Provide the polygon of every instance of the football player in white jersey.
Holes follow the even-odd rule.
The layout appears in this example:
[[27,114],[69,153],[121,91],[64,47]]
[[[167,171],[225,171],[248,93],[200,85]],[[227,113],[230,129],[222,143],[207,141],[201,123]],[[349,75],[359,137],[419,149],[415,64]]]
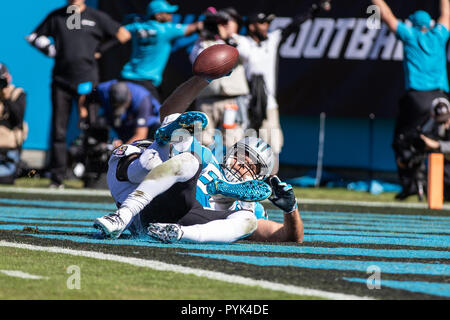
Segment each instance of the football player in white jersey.
[[[233,210],[206,210],[196,199],[197,182],[203,168],[203,161],[189,152],[182,152],[169,159],[170,145],[177,149],[178,143],[167,144],[175,130],[181,128],[192,129],[194,123],[200,121],[204,129],[208,120],[200,113],[185,113],[179,116],[175,112],[184,111],[198,92],[208,85],[207,81],[199,77],[193,77],[182,85],[166,100],[161,109],[161,117],[164,117],[163,125],[156,136],[156,141],[152,144],[144,142],[123,146],[115,150],[109,162],[108,181],[112,195],[119,207],[115,213],[96,219],[94,224],[105,236],[116,238],[127,228],[136,233],[144,232],[148,225],[156,227],[159,234],[153,228],[148,228],[149,234],[163,241],[188,240],[199,242],[231,242],[252,235],[262,219],[256,219],[254,213],[254,203],[240,201]],[[264,183],[257,183],[253,180],[238,184],[232,184],[216,179],[209,189],[213,193],[221,193],[226,196],[235,198],[251,196],[247,201],[267,198],[271,192],[264,188]],[[289,240],[279,237],[272,238],[273,234],[278,234],[286,226],[270,221],[262,224],[260,235],[255,235],[254,240],[294,241],[301,242],[303,227],[300,220],[301,228],[294,228],[298,234]],[[293,210],[299,218],[295,197],[293,197]],[[274,194],[274,198],[278,198],[280,192]],[[260,199],[254,196],[259,193]],[[170,223],[162,225],[156,223]]]
[[[127,228],[137,233],[142,232],[145,226],[152,222],[177,222],[185,226],[197,224],[203,225],[195,228],[189,228],[183,230],[186,238],[196,241],[203,241],[202,230],[207,227],[205,223],[220,219],[236,221],[229,230],[234,232],[226,232],[222,225],[204,241],[225,242],[234,241],[253,232],[256,227],[256,219],[253,213],[253,204],[242,203],[239,209],[222,211],[216,210],[206,210],[196,199],[197,180],[202,171],[202,159],[189,152],[185,152],[175,155],[169,159],[170,151],[170,146],[177,146],[184,143],[169,143],[175,130],[183,128],[192,130],[195,123],[200,122],[203,129],[207,123],[207,117],[202,113],[190,112],[179,115],[176,111],[185,111],[198,92],[208,85],[208,81],[200,77],[194,76],[178,88],[164,103],[160,111],[161,115],[164,119],[163,124],[155,136],[156,141],[152,143],[139,142],[117,148],[109,160],[108,176],[108,184],[112,195],[119,208],[115,213],[101,217],[95,220],[94,227],[100,230],[106,237],[117,238]],[[271,193],[270,187],[264,183],[245,182],[244,187],[247,194],[253,189],[264,194],[261,199],[267,198]],[[230,186],[222,184],[225,188]],[[192,235],[188,236],[191,229]]]

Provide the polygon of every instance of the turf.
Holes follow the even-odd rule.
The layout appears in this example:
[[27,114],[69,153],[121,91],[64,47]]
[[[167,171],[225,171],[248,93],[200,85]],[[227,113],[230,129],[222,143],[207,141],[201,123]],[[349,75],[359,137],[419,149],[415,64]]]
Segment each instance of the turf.
[[[0,272],[0,280],[1,284],[0,295],[0,300],[47,299],[53,300],[78,299],[102,299],[113,300],[117,299],[134,300],[148,299],[155,300],[195,300],[199,299],[210,300],[266,300],[279,299],[283,300],[318,299],[314,297],[300,296],[248,286],[232,284],[189,275],[183,275],[172,272],[157,271],[142,267],[131,266],[123,263],[99,260],[91,258],[78,257],[59,254],[33,251],[22,249],[0,247],[0,270],[19,270],[26,273],[43,277],[43,279],[26,279],[9,276]],[[72,280],[73,272],[68,273],[68,268],[75,265],[79,267],[80,273],[80,288],[69,289],[67,284],[76,284]]]

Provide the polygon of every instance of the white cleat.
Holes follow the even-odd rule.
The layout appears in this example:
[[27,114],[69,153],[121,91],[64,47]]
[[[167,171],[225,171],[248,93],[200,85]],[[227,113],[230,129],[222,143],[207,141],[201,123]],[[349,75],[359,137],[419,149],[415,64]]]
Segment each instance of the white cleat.
[[120,215],[116,213],[112,213],[96,219],[93,226],[101,232],[106,238],[115,239],[119,238],[122,233],[126,229],[127,225],[120,216]]
[[153,223],[150,223],[148,227],[148,235],[155,239],[164,243],[171,243],[179,241],[182,237],[183,233],[179,225],[175,224]]

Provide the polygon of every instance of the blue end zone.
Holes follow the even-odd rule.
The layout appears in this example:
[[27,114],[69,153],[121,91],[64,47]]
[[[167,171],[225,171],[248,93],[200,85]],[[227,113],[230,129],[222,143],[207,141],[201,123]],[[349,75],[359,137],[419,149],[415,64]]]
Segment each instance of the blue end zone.
[[[131,238],[128,232],[125,237],[115,240],[104,240],[97,237],[97,230],[92,227],[94,219],[116,209],[113,204],[58,201],[0,199],[0,204],[7,205],[0,208],[0,230],[18,231],[19,234],[38,238],[69,241],[78,243],[161,248],[169,248],[192,251],[178,251],[179,256],[190,255],[218,261],[222,260],[258,266],[262,268],[270,266],[283,267],[295,267],[304,270],[331,270],[359,272],[366,274],[368,266],[375,265],[381,269],[381,285],[387,288],[397,289],[443,297],[450,297],[450,289],[446,280],[450,274],[450,250],[450,217],[377,214],[334,212],[302,212],[305,229],[304,245],[248,243],[244,241],[230,244],[198,244],[183,242],[168,245],[160,243],[146,236]],[[278,211],[268,210],[270,220],[283,222],[283,215]],[[367,283],[364,277],[343,277],[345,281],[357,283]],[[431,282],[409,280],[416,275],[434,277]],[[48,233],[44,234],[22,232],[27,227]],[[382,274],[390,274],[390,280],[382,280]],[[403,261],[390,261],[386,259],[406,259]],[[252,255],[232,254],[247,252]],[[293,256],[277,256],[277,254],[288,254]],[[382,246],[396,246],[389,249]],[[404,276],[408,276],[409,281],[405,281]],[[307,254],[307,259],[301,256]],[[392,276],[399,277],[393,280]]]

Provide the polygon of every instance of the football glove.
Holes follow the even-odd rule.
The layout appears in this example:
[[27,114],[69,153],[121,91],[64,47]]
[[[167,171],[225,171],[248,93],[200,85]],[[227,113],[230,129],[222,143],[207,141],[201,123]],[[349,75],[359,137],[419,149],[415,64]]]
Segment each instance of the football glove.
[[286,213],[290,213],[298,208],[297,200],[294,193],[293,189],[291,185],[281,181],[277,176],[274,176],[269,179],[269,181],[273,191],[271,197],[268,198],[272,203]]

